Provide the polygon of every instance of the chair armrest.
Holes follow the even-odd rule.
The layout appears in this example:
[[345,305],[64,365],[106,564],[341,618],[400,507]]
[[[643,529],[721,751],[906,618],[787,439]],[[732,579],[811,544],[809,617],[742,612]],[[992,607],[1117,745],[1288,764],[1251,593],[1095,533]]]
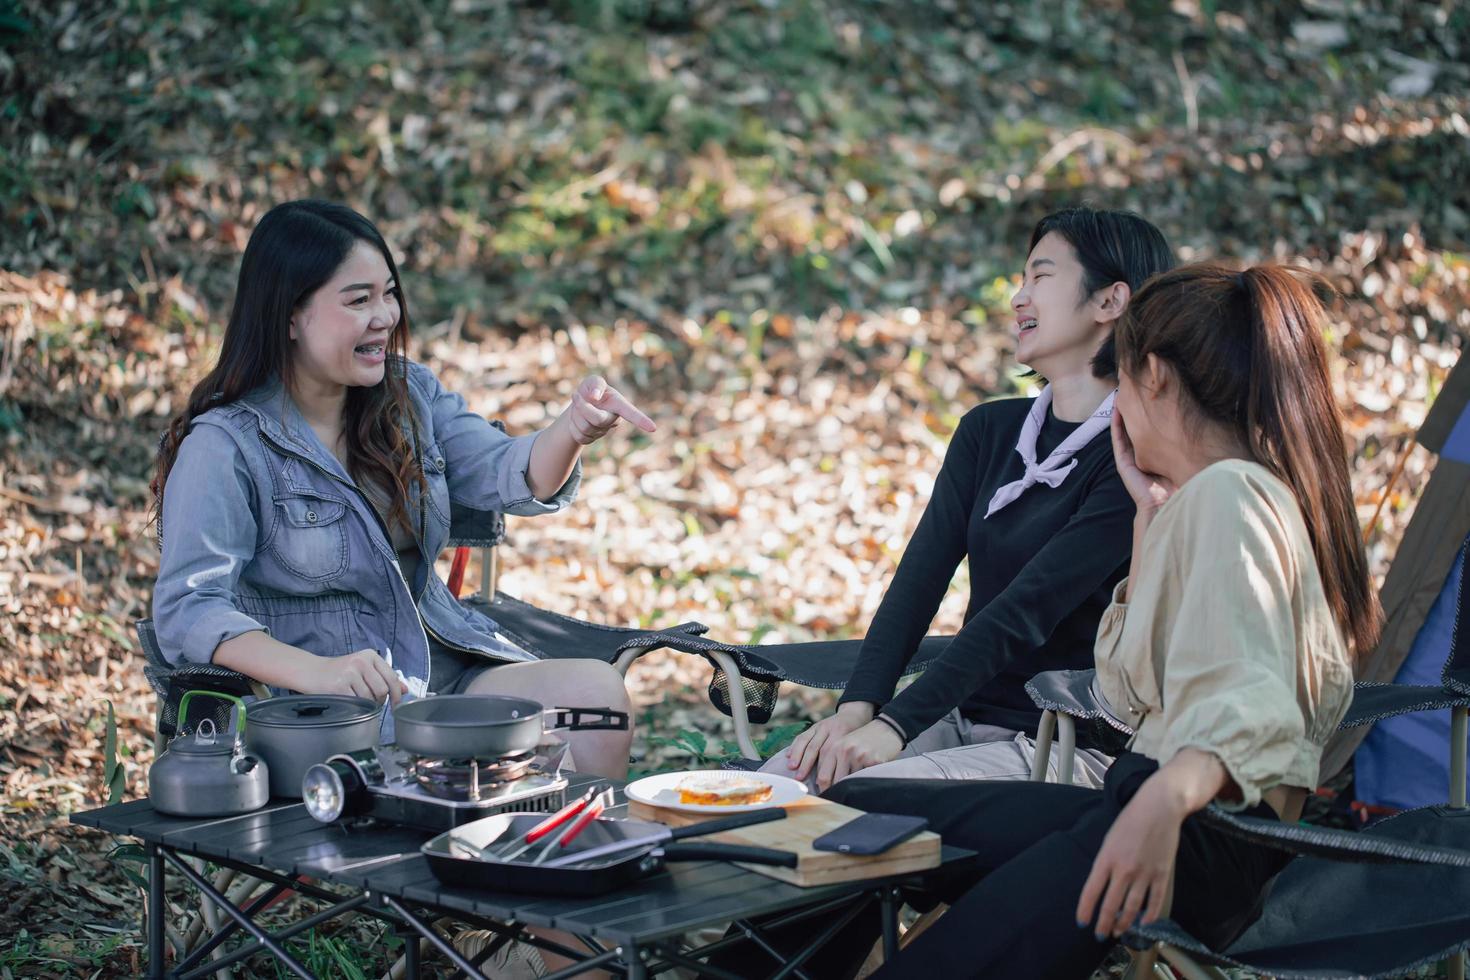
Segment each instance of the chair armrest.
[[1352,703],[1338,728],[1344,730],[1371,724],[1387,718],[1406,714],[1460,707],[1470,707],[1470,694],[1443,687],[1414,686],[1389,683],[1360,682],[1355,684]]
[[481,511],[454,507],[449,538],[445,546],[452,548],[456,547],[493,548],[503,543],[506,538],[506,524],[505,515],[497,511]]
[[1034,676],[1025,685],[1026,691],[1036,705],[1044,711],[1051,711],[1077,718],[1102,721],[1122,735],[1132,735],[1132,729],[1114,714],[1103,699],[1096,685],[1096,672],[1092,670],[1058,670],[1043,672]]
[[[1198,815],[1216,830],[1236,838],[1293,854],[1358,863],[1405,863],[1470,868],[1470,851],[1425,844],[1368,830],[1357,832],[1283,822],[1279,820],[1233,814],[1212,803]],[[1441,819],[1464,819],[1470,833],[1470,811],[1438,806],[1423,809],[1435,812]],[[1394,817],[1377,826],[1389,825]]]

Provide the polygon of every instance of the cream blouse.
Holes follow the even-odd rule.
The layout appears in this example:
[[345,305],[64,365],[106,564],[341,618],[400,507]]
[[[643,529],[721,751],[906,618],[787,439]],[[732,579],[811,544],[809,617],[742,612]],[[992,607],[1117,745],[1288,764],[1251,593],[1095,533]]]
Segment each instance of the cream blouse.
[[[1353,674],[1344,637],[1327,604],[1307,531],[1290,489],[1261,465],[1242,459],[1209,465],[1165,502],[1143,538],[1137,582],[1119,584],[1100,624],[1095,651],[1099,686],[1118,717],[1136,731],[1130,748],[1163,764],[1184,748],[1195,747],[1218,756],[1241,791],[1240,808],[1256,805],[1265,791],[1279,784],[1310,789],[1317,785],[1322,749],[1346,711],[1352,696]],[[1129,601],[1118,600],[1129,588]]]

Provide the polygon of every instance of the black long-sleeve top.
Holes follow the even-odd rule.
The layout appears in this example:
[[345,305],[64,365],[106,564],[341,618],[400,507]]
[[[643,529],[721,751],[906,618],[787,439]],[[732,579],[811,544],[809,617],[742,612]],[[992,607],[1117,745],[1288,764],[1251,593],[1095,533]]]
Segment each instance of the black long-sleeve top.
[[[988,503],[998,488],[1024,476],[1024,465],[1015,447],[1032,399],[1017,398],[988,402],[965,414],[950,445],[932,496],[866,635],[857,665],[840,701],[873,702],[912,739],[956,707],[971,721],[1035,733],[1041,715],[1023,688],[1029,677],[1046,670],[1091,668],[1097,626],[1115,584],[1127,573],[1135,507],[1117,473],[1107,431],[1096,436],[1074,456],[1077,466],[1056,489],[1039,482],[987,520]],[[896,684],[935,615],[961,559],[969,561],[970,593],[963,626],[950,645],[913,684],[895,697]],[[1080,424],[1060,421],[1049,411],[1038,438],[1037,459],[1042,460]]]

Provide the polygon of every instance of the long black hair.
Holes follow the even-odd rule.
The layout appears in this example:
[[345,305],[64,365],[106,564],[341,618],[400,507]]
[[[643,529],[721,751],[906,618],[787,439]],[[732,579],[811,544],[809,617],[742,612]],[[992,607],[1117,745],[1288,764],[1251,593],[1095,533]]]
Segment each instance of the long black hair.
[[281,203],[263,216],[251,235],[243,257],[237,287],[217,364],[192,390],[185,410],[171,421],[161,444],[152,489],[159,509],[167,478],[192,421],[206,410],[233,402],[278,375],[290,391],[294,366],[290,326],[291,317],[333,275],[360,241],[381,253],[398,291],[399,320],[386,342],[386,367],[383,380],[374,386],[349,386],[344,413],[348,471],[358,480],[370,479],[387,491],[391,502],[389,518],[411,531],[413,526],[407,511],[410,483],[422,478],[411,442],[417,423],[404,379],[410,319],[396,264],[382,235],[368,219],[342,204],[310,199]]
[[[1132,211],[1097,209],[1083,205],[1060,209],[1044,216],[1034,227],[1027,250],[1028,255],[1046,234],[1055,233],[1068,242],[1082,266],[1084,275],[1079,303],[1085,302],[1096,291],[1117,282],[1126,282],[1135,295],[1148,278],[1175,267],[1175,257],[1164,235],[1156,226]],[[1098,377],[1115,378],[1117,373],[1114,337],[1110,333],[1093,359],[1093,370]]]

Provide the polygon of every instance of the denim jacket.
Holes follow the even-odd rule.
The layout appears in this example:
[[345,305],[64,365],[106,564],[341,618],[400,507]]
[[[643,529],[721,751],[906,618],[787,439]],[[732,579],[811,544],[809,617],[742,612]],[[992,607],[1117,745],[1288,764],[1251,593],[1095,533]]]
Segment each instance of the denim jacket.
[[389,360],[389,370],[403,370],[420,426],[416,441],[426,486],[414,483],[408,509],[423,556],[414,583],[406,582],[381,519],[334,455],[319,440],[276,379],[234,402],[198,415],[183,441],[166,483],[160,525],[162,554],[153,607],[158,642],[168,661],[209,663],[219,643],[255,629],[320,656],[341,656],[360,649],[392,650],[392,666],[417,694],[428,687],[430,633],[446,645],[501,660],[532,659],[495,641],[495,622],[457,602],[434,571],[432,562],[450,538],[451,525],[468,526],[489,511],[525,516],[556,512],[571,503],[581,479],[581,463],[551,501],[538,501],[528,485],[527,470],[535,434],[511,438],[474,413],[421,364]]

